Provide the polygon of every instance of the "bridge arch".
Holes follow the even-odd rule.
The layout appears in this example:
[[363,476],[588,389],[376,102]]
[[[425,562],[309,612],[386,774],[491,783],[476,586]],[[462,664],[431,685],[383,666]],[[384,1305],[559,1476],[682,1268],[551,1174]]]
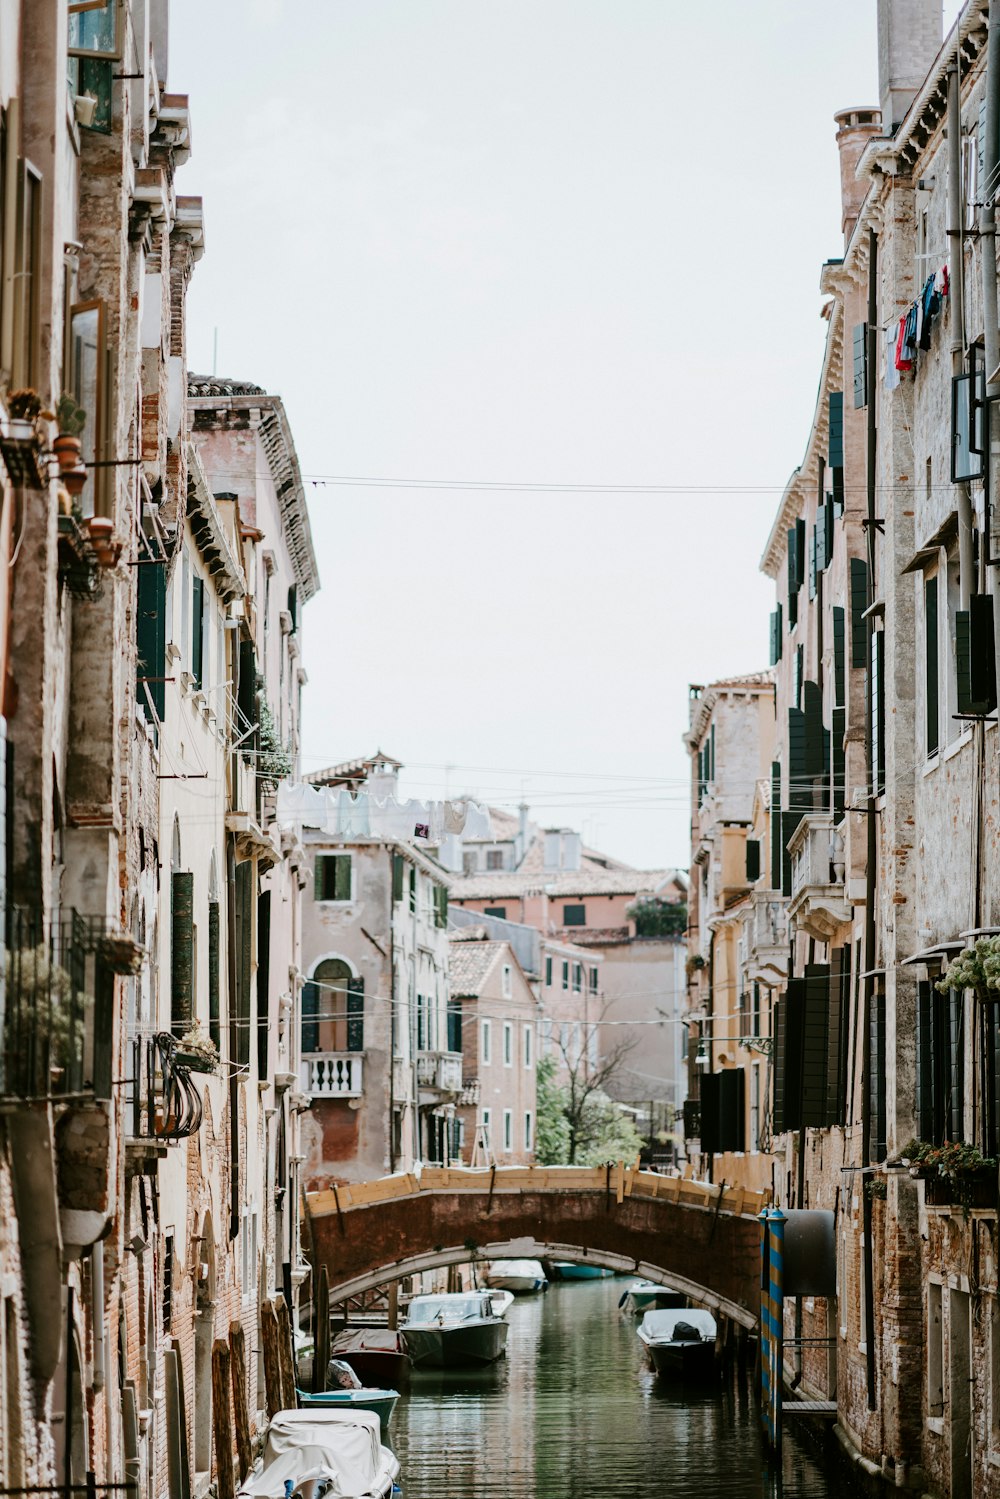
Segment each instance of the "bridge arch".
[[417,1272],[455,1264],[504,1257],[548,1258],[591,1264],[647,1278],[679,1291],[748,1328],[756,1326],[759,1310],[759,1214],[764,1197],[620,1168],[560,1168],[436,1169],[354,1186],[339,1186],[307,1196],[313,1266],[326,1265],[333,1302]]

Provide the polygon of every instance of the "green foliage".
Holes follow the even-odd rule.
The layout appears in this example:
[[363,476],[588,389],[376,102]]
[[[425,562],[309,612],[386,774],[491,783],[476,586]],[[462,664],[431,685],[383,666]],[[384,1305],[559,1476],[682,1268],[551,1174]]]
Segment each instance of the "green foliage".
[[564,1090],[554,1083],[555,1060],[551,1055],[539,1058],[536,1075],[537,1090],[536,1111],[536,1158],[541,1165],[565,1164],[568,1159],[569,1133],[564,1104]]
[[265,698],[260,699],[259,719],[260,749],[258,761],[258,775],[266,780],[275,782],[289,776],[292,770],[292,757],[289,751],[281,745],[274,716]]
[[655,897],[643,897],[627,908],[626,915],[635,922],[637,937],[682,936],[687,930],[687,906],[683,903],[671,903]]
[[87,416],[86,411],[78,405],[75,399],[71,394],[63,393],[58,401],[55,414],[60,434],[76,437],[81,435],[86,424]]
[[936,986],[939,992],[946,993],[951,989],[961,990],[972,989],[983,998],[987,998],[987,990],[1000,991],[1000,935],[978,939],[973,946],[958,954]]
[[591,1166],[620,1161],[632,1162],[637,1158],[645,1142],[636,1129],[631,1117],[623,1112],[607,1094],[594,1091],[585,1102],[577,1125],[575,1160],[577,1164]]
[[938,1145],[913,1138],[900,1148],[900,1157],[920,1169],[922,1174],[929,1176],[939,1175],[953,1179],[963,1173],[974,1172],[987,1168],[997,1169],[997,1161],[984,1156],[976,1146],[964,1143],[945,1141]]

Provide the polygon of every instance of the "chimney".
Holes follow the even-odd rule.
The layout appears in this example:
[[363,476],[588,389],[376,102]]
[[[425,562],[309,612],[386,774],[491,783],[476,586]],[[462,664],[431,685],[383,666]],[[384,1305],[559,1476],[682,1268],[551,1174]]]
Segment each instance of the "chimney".
[[850,241],[869,184],[865,181],[859,181],[856,176],[857,164],[868,140],[882,132],[880,111],[874,106],[841,110],[834,117],[837,127],[836,139],[840,157],[842,208],[842,226],[845,249]]
[[893,135],[925,79],[940,48],[942,40],[942,9],[940,0],[878,0],[877,14],[879,87],[883,130],[886,135]]

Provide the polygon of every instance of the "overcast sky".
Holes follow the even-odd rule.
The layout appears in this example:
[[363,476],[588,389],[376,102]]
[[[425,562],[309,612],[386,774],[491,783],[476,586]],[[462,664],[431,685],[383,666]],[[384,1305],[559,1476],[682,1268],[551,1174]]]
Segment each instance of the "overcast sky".
[[[177,190],[205,196],[207,252],[195,271],[189,302],[189,367],[211,373],[217,329],[219,374],[253,381],[284,397],[305,476],[529,485],[608,485],[606,494],[311,484],[308,492],[323,589],[305,613],[306,769],[383,749],[406,763],[404,790],[415,796],[470,789],[504,806],[526,797],[539,820],[579,827],[592,845],[644,867],[688,863],[687,684],[765,667],[773,590],[758,566],[782,487],[803,452],[816,395],[823,336],[818,285],[821,262],[842,253],[834,111],[878,102],[874,0],[719,0],[712,6],[651,0],[174,0],[168,88],[191,95],[194,152]],[[667,494],[622,493],[622,486],[670,486]]]

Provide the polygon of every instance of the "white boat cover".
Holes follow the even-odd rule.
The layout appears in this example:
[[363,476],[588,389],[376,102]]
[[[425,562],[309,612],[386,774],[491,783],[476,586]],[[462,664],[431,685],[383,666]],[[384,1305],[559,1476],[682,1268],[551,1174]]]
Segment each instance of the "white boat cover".
[[287,1478],[298,1487],[305,1479],[316,1478],[332,1481],[328,1493],[340,1499],[360,1499],[384,1493],[398,1470],[398,1460],[379,1441],[380,1424],[378,1415],[369,1411],[315,1408],[277,1412],[267,1431],[261,1466],[254,1469],[239,1490],[240,1496],[257,1496],[261,1499],[283,1499]]
[[409,1324],[420,1326],[433,1323],[450,1325],[495,1316],[489,1292],[478,1292],[466,1293],[446,1293],[438,1295],[429,1294],[413,1297],[409,1304],[404,1329]]
[[716,1338],[717,1326],[714,1318],[707,1310],[687,1308],[685,1309],[652,1310],[645,1313],[638,1332],[645,1340],[653,1342],[666,1342],[674,1340],[674,1330],[677,1322],[683,1322],[695,1328],[703,1338]]
[[545,1280],[544,1270],[539,1260],[525,1259],[504,1259],[490,1262],[488,1266],[488,1274],[491,1280],[495,1278],[508,1279],[508,1278]]

